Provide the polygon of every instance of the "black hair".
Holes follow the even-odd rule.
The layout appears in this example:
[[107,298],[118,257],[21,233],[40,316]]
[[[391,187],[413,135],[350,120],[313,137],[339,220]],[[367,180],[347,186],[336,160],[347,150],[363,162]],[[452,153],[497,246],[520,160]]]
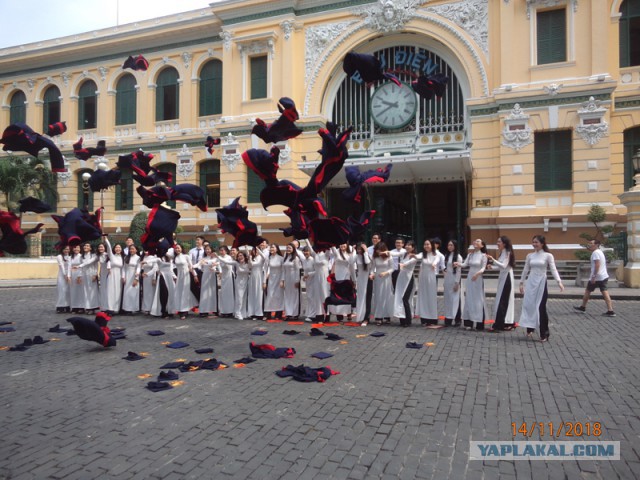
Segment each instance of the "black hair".
[[515,257],[511,240],[507,236],[503,235],[499,237],[504,246],[504,250],[507,251],[509,255],[508,264],[511,268],[515,267]]
[[[458,242],[455,240],[451,239],[448,243],[452,243],[454,247],[453,253],[447,250],[447,253],[445,259],[445,264],[448,264],[449,258],[452,257],[452,264],[457,261],[459,255],[459,251]],[[453,273],[455,274],[456,272],[456,268],[454,265]]]
[[549,252],[548,246],[547,245],[545,236],[541,235],[534,235],[531,240],[536,239],[542,244],[542,247],[543,251],[548,252]]

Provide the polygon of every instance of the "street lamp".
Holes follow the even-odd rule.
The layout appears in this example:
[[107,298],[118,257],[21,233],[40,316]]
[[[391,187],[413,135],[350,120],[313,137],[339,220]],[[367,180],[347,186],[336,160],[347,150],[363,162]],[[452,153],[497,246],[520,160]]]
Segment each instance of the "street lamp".
[[88,172],[86,172],[82,174],[82,178],[83,198],[84,207],[87,211],[89,208],[89,184],[88,182],[92,175]]
[[634,177],[633,176],[635,186],[629,190],[638,191],[640,190],[640,147],[636,152],[631,158],[633,167]]

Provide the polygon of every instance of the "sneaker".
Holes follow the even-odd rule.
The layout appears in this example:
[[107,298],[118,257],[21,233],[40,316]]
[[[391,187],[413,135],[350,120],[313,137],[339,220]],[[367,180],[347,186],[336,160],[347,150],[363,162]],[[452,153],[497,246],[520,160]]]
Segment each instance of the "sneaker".
[[607,311],[601,316],[610,317],[615,317],[617,316],[615,312],[613,311]]
[[582,306],[574,306],[573,309],[579,312],[584,313],[586,312],[586,308]]
[[303,320],[308,323],[312,323],[314,321],[309,317],[307,317]]

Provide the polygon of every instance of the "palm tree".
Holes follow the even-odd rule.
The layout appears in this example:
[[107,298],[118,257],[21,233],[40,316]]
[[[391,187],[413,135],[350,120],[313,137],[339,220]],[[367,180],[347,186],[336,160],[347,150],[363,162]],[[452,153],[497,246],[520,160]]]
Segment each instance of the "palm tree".
[[0,158],[0,190],[4,195],[4,204],[7,210],[11,210],[16,204],[16,199],[20,199],[30,195],[41,199],[58,200],[57,187],[57,176],[47,168],[42,161],[32,157],[22,157],[10,156],[5,158]]

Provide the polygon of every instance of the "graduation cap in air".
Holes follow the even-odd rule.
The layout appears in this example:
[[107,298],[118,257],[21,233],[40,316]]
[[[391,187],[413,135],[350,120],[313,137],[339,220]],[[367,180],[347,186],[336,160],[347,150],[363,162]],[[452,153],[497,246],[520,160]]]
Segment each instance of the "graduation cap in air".
[[254,358],[270,359],[285,358],[293,358],[296,352],[294,348],[287,348],[283,347],[277,348],[272,345],[268,344],[256,344],[251,341],[250,347],[251,353]]
[[158,186],[150,188],[146,188],[141,185],[136,188],[137,193],[142,197],[143,203],[146,207],[151,208],[155,206],[165,202],[171,200],[171,192],[169,187]]
[[112,186],[120,184],[121,176],[122,172],[118,169],[108,169],[104,170],[100,169],[96,169],[91,175],[88,181],[89,186],[92,192],[97,192],[108,188]]
[[169,249],[173,248],[173,242],[168,240],[167,238],[163,238],[157,243],[156,250],[156,255],[159,257],[163,257],[167,254]]
[[325,305],[350,305],[355,307],[356,303],[356,293],[353,281],[349,279],[343,280],[336,280],[335,275],[333,273],[328,276],[327,280],[330,285],[330,295],[325,300]]
[[307,215],[304,214],[301,210],[288,208],[283,213],[289,217],[290,221],[290,227],[280,228],[280,229],[285,237],[293,237],[298,240],[309,238],[310,234],[309,227],[310,229],[310,221]]
[[52,137],[57,135],[61,135],[63,133],[67,131],[66,121],[59,121],[61,122],[56,122],[52,124],[48,125],[47,134],[48,136]]
[[321,250],[325,250],[331,247],[336,247],[342,244],[348,243],[351,232],[346,222],[338,217],[331,217],[326,219],[319,218],[311,221],[310,228],[310,237],[317,251]]
[[206,212],[207,210],[206,192],[200,187],[194,184],[184,183],[169,188],[171,195],[171,200],[175,200],[185,202],[200,209],[201,211]]
[[97,342],[104,347],[116,346],[116,339],[111,336],[111,332],[107,324],[110,318],[105,312],[98,312],[94,320],[83,317],[71,317],[66,320],[73,325],[74,330],[78,337],[84,340]]
[[384,71],[382,61],[373,55],[369,54],[363,54],[348,52],[343,61],[343,69],[348,76],[352,77],[357,74],[367,84],[380,80],[389,79],[401,87],[401,82],[392,74]]
[[272,185],[277,185],[277,171],[279,167],[279,163],[278,163],[280,151],[277,146],[273,146],[269,151],[258,149],[250,149],[242,153],[241,157],[247,166],[265,182],[267,186]]
[[37,158],[40,151],[46,148],[49,152],[49,156],[53,172],[66,172],[67,170],[64,164],[64,157],[58,148],[51,139],[39,134],[35,132],[27,125],[23,123],[10,124],[4,131],[0,143],[4,143],[3,151],[23,151]]
[[325,367],[313,368],[302,365],[296,366],[288,365],[280,370],[275,372],[278,377],[285,378],[290,377],[299,382],[318,382],[322,383],[324,382],[333,375],[339,374],[341,372],[334,371],[329,367]]
[[252,133],[260,138],[266,143],[277,143],[298,136],[303,131],[296,127],[294,122],[299,119],[299,115],[296,109],[294,101],[287,97],[281,97],[278,103],[278,109],[282,115],[273,123],[268,126],[263,120],[256,118],[256,125],[252,128]]
[[370,210],[362,213],[358,219],[352,216],[347,218],[347,227],[350,233],[349,238],[347,243],[351,244],[355,244],[360,241],[372,219],[375,214],[375,210]]
[[282,205],[291,208],[295,208],[297,204],[298,195],[301,190],[299,186],[288,180],[284,179],[279,181],[274,185],[269,185],[262,189],[260,193],[260,200],[264,209],[267,210],[270,206],[277,205]]
[[150,187],[156,185],[161,182],[167,184],[171,183],[172,179],[172,174],[169,172],[164,172],[160,171],[153,167],[150,167],[149,173],[141,174],[134,171],[132,178],[137,181],[141,185]]
[[79,137],[81,138],[73,145],[74,156],[78,159],[86,161],[93,156],[104,156],[107,151],[106,144],[106,140],[99,140],[95,148],[91,147],[83,148],[83,137]]
[[446,87],[450,78],[443,74],[439,73],[430,76],[422,75],[415,80],[411,82],[411,85],[414,90],[421,97],[426,100],[430,100],[434,95],[439,98],[445,93]]
[[223,233],[228,233],[234,237],[233,247],[237,248],[243,245],[248,245],[253,246],[257,245],[257,225],[248,219],[248,211],[246,206],[244,207],[239,203],[240,197],[236,197],[228,206],[216,209],[218,222],[218,226]]
[[22,199],[17,202],[20,204],[19,211],[24,213],[25,212],[44,213],[52,210],[52,207],[48,204],[39,199],[30,196]]
[[221,139],[217,137],[215,138],[211,136],[207,136],[204,146],[205,146],[207,150],[210,155],[214,152],[213,151],[214,146],[220,145],[221,141]]
[[123,70],[128,68],[137,71],[145,71],[149,68],[149,63],[142,54],[135,57],[130,56],[126,59],[122,66]]
[[147,223],[145,227],[145,232],[141,237],[141,243],[144,250],[154,253],[158,253],[158,248],[159,242],[163,239],[171,238],[177,228],[180,215],[178,211],[164,207],[160,205],[155,205],[152,209],[148,216]]
[[16,255],[24,254],[27,250],[26,236],[40,231],[44,224],[40,223],[35,227],[27,231],[22,231],[20,224],[20,218],[16,216],[13,212],[4,211],[0,211],[0,231],[3,235],[0,239],[0,258],[5,253]]
[[149,174],[152,168],[150,164],[151,160],[154,158],[153,154],[146,153],[141,149],[125,155],[119,155],[116,166],[121,169],[130,169],[140,176],[145,176]]
[[86,210],[75,208],[63,216],[55,215],[50,215],[58,225],[58,233],[61,239],[55,247],[59,249],[67,245],[72,246],[78,245],[83,242],[97,240],[102,236],[100,224],[101,209],[96,210],[95,214],[91,214]]
[[359,203],[361,200],[363,186],[374,183],[384,183],[389,179],[392,166],[392,164],[388,164],[387,167],[361,172],[357,166],[348,166],[344,168],[346,178],[350,187],[342,191],[342,197],[346,200],[355,203]]

